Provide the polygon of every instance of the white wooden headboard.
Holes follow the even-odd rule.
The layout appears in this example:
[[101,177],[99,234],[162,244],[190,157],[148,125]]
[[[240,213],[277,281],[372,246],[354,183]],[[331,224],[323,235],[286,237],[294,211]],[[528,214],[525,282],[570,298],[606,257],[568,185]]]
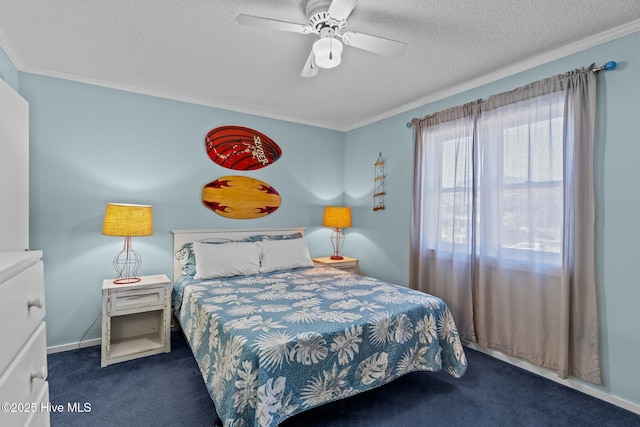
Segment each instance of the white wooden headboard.
[[245,229],[204,229],[182,230],[172,230],[173,236],[173,278],[174,282],[182,273],[180,262],[175,257],[175,253],[182,248],[185,243],[200,241],[205,241],[209,239],[219,239],[240,240],[246,237],[260,234],[267,235],[272,235],[302,233],[304,235],[305,227],[284,227],[280,228],[267,228]]

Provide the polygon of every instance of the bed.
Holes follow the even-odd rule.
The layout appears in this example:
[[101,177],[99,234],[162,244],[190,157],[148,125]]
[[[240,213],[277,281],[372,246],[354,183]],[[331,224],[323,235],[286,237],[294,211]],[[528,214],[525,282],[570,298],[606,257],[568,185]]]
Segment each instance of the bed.
[[173,309],[194,355],[217,412],[225,427],[276,426],[289,417],[317,406],[381,386],[409,372],[443,370],[455,377],[463,376],[467,366],[465,354],[449,309],[439,298],[393,284],[324,266],[314,266],[307,249],[303,227],[273,229],[227,230],[174,230],[174,287],[172,293]]

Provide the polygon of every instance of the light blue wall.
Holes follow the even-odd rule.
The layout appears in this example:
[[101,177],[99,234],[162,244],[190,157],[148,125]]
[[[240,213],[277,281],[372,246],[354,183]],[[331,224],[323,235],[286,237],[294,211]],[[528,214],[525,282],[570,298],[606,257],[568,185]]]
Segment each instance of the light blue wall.
[[[347,161],[345,175],[345,203],[352,207],[353,216],[352,223],[353,227],[347,230],[344,250],[344,254],[358,256],[362,273],[403,285],[408,285],[409,232],[412,162],[413,152],[412,131],[407,129],[399,118],[392,118],[350,131],[346,136],[345,158]],[[385,163],[385,209],[373,212],[374,165],[380,152]]]
[[10,59],[3,49],[0,48],[0,79],[2,79],[10,85],[15,91],[19,91],[19,74],[15,66]]
[[[618,70],[599,74],[597,135],[596,139],[597,267],[600,290],[602,365],[605,385],[593,388],[640,405],[640,288],[636,265],[639,256],[640,228],[640,192],[637,188],[640,126],[640,32],[498,81],[346,133],[346,157],[345,188],[346,200],[354,209],[353,227],[347,235],[345,252],[358,256],[364,273],[404,284],[408,284],[408,251],[410,208],[411,174],[413,158],[413,130],[404,126],[410,119],[516,88],[524,84],[596,62],[601,65],[611,59],[620,62]],[[373,213],[372,206],[373,165],[380,150],[386,161],[386,210]]]
[[[122,246],[124,239],[101,235],[101,228],[106,202],[117,202],[151,204],[154,210],[154,236],[133,239],[133,246],[142,256],[141,274],[172,273],[172,229],[305,226],[312,256],[330,254],[330,230],[320,227],[323,205],[343,203],[344,133],[211,108],[30,74],[21,73],[21,94],[29,101],[31,110],[31,131],[30,246],[45,252],[48,346],[54,346],[79,341],[101,310],[101,280],[115,276],[111,261]],[[281,146],[284,154],[276,163],[260,170],[240,173],[266,181],[282,195],[282,206],[270,216],[252,220],[231,220],[217,215],[201,204],[201,189],[204,184],[224,175],[239,174],[214,164],[204,150],[204,137],[209,130],[222,125],[239,125],[254,128],[269,136]],[[100,337],[99,321],[84,339]]]

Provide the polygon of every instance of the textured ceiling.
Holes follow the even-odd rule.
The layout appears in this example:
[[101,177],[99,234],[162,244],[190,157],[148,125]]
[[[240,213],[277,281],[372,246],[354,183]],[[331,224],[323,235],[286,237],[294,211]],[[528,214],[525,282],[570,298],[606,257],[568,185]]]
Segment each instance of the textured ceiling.
[[0,0],[0,44],[19,70],[85,82],[340,130],[348,130],[417,106],[475,82],[489,81],[559,54],[566,54],[640,29],[640,0],[493,0],[489,1],[423,0],[360,0],[348,20],[347,29],[406,42],[407,50],[400,58],[389,58],[345,46],[341,65],[310,79],[299,77],[315,36],[243,26],[236,22],[236,15],[246,14],[305,24],[305,0]]

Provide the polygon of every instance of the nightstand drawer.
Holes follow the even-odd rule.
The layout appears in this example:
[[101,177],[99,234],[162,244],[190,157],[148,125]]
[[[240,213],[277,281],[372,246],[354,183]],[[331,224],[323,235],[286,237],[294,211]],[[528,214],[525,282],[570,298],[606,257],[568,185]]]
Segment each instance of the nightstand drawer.
[[339,270],[346,271],[352,273],[357,274],[358,272],[355,266],[337,265],[333,266],[332,267]]
[[155,308],[162,309],[165,303],[165,286],[160,286],[158,287],[136,290],[118,291],[110,293],[110,313],[126,312],[133,309],[146,308],[152,309]]
[[337,260],[330,257],[323,257],[319,258],[313,258],[314,264],[319,265],[324,265],[329,266],[333,268],[352,273],[360,274],[359,265],[359,260],[355,258],[345,257],[341,259]]

